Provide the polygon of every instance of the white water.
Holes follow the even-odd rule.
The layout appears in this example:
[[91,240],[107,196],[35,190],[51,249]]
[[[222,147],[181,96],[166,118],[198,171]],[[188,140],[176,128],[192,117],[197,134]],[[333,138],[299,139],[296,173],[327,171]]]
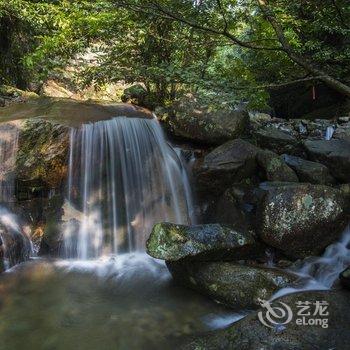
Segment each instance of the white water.
[[297,268],[290,271],[296,274],[305,281],[300,288],[285,288],[277,292],[273,297],[273,299],[288,294],[300,291],[313,290],[327,290],[331,288],[338,279],[340,273],[350,265],[350,227],[348,227],[339,241],[327,247],[324,253],[321,257],[315,257],[307,259]]
[[32,251],[31,241],[24,232],[19,223],[18,217],[8,209],[15,201],[15,186],[14,171],[18,146],[19,132],[17,122],[6,123],[0,124],[0,212],[0,254],[4,259],[4,268],[6,269],[24,260],[28,259]]
[[335,131],[334,127],[332,126],[328,126],[326,130],[325,139],[325,140],[329,140],[327,141],[331,140]]
[[5,203],[7,204],[14,201],[14,180],[13,171],[15,166],[17,150],[18,150],[18,140],[19,136],[18,125],[14,122],[10,123],[6,123],[0,124],[0,191],[0,203]]
[[64,254],[66,258],[95,259],[108,254],[116,254],[121,252],[144,251],[145,242],[154,224],[160,221],[169,221],[177,223],[190,223],[193,210],[187,174],[177,154],[166,141],[157,119],[146,119],[118,117],[110,120],[87,124],[78,129],[72,129],[70,139],[68,193],[65,214],[67,222],[64,234]]

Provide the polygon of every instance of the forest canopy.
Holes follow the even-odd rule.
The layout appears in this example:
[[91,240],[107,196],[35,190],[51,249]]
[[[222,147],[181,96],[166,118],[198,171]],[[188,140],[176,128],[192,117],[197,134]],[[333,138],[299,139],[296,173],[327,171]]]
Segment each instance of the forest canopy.
[[0,0],[0,84],[7,84],[22,88],[35,87],[52,75],[57,74],[74,58],[88,50],[98,55],[98,64],[85,66],[79,73],[79,85],[93,84],[97,88],[107,83],[123,80],[129,83],[142,83],[158,104],[166,104],[186,92],[195,92],[207,98],[219,98],[231,102],[246,101],[256,108],[266,106],[270,89],[277,86],[287,86],[302,81],[313,85],[321,82],[343,96],[350,97],[350,3],[346,0],[298,0],[294,1],[274,0],[132,0],[72,1],[64,0],[48,1]]

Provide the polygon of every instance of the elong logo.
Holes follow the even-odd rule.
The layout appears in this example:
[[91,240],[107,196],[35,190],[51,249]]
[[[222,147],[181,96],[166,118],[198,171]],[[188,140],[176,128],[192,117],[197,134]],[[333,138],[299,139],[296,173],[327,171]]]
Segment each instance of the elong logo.
[[[297,301],[295,305],[297,309],[295,321],[295,325],[300,326],[320,326],[323,328],[328,328],[328,318],[329,314],[328,309],[329,305],[327,301]],[[261,323],[265,326],[280,331],[284,330],[286,325],[290,323],[293,319],[293,311],[291,307],[285,303],[278,301],[273,303],[259,298],[258,302],[264,310],[258,311],[258,317]]]

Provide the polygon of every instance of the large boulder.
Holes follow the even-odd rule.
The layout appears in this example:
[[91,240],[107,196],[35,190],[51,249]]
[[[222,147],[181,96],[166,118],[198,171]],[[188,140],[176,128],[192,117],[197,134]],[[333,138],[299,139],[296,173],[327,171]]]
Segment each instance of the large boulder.
[[[264,308],[248,316],[236,323],[222,330],[210,332],[185,341],[181,348],[188,350],[192,349],[221,350],[227,349],[254,350],[310,350],[349,349],[350,339],[349,327],[350,323],[350,313],[349,292],[326,291],[314,292],[301,292],[285,296],[274,301],[272,305],[276,313],[280,318],[273,318],[272,312],[268,313],[268,309]],[[311,307],[302,313],[311,313],[311,316],[299,316],[301,304]],[[271,316],[274,323],[268,323],[272,328],[265,326],[259,319],[267,320],[267,316]],[[319,314],[319,311],[315,308],[323,302],[326,304],[323,316]],[[301,325],[303,317],[308,324]],[[291,321],[287,322],[291,314]],[[316,310],[316,316],[312,315]]]
[[306,182],[314,184],[330,184],[336,182],[330,174],[329,169],[324,165],[319,163],[306,160],[302,158],[284,154],[283,159],[287,165],[295,171],[298,177],[301,182]]
[[240,137],[248,129],[249,121],[249,116],[246,111],[234,110],[228,107],[222,107],[215,109],[202,105],[192,96],[187,96],[175,103],[173,107],[172,116],[170,120],[170,126],[174,134],[180,137],[200,143],[208,144],[219,145],[229,140]]
[[177,261],[185,258],[189,259],[204,260],[239,259],[247,256],[253,253],[257,246],[253,235],[250,231],[240,232],[229,226],[213,224],[190,226],[180,225],[168,223],[160,223],[155,225],[147,242],[147,253],[155,258],[170,261]]
[[333,139],[328,141],[326,140],[309,140],[304,142],[305,149],[310,159],[323,164],[329,168],[332,175],[339,181],[344,183],[349,181],[350,173],[350,142],[344,139]]
[[254,266],[240,265],[230,262],[188,262],[168,262],[167,265],[175,281],[183,285],[191,288],[219,302],[236,310],[249,309],[253,309],[258,307],[258,299],[269,299],[277,290],[291,285],[298,277],[277,269]]
[[298,140],[292,135],[288,133],[271,126],[269,127],[262,128],[253,133],[256,139],[258,144],[261,148],[268,149],[277,153],[280,154],[286,153],[299,155],[302,151]]
[[199,191],[210,192],[217,194],[219,194],[229,187],[233,184],[242,180],[250,177],[256,173],[257,166],[256,159],[256,155],[259,149],[248,142],[240,139],[236,139],[228,142],[215,149],[203,158],[195,170],[195,174],[197,179]]
[[340,191],[330,187],[318,185],[304,184],[275,184],[266,188],[266,193],[259,205],[258,216],[258,233],[263,241],[268,244],[283,251],[288,256],[294,258],[303,258],[310,255],[319,255],[324,249],[327,246],[338,239],[345,227],[347,222],[347,218],[345,212],[345,201]]
[[257,160],[258,164],[262,169],[264,174],[265,180],[269,181],[292,182],[298,182],[299,180],[297,175],[278,155],[271,151],[266,150],[262,150],[257,153]]

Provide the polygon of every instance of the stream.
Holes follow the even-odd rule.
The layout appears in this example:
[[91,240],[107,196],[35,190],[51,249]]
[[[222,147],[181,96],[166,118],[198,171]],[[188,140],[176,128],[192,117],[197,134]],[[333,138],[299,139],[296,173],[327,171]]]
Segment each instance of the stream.
[[[67,179],[62,222],[58,223],[62,244],[58,258],[38,257],[21,220],[4,205],[13,201],[14,193],[4,189],[13,187],[13,177],[6,178],[1,184],[0,222],[7,229],[0,236],[7,269],[0,277],[0,350],[4,350],[137,349],[174,349],[187,337],[227,326],[246,316],[247,309],[237,313],[191,290],[175,285],[165,264],[146,255],[145,244],[153,225],[158,222],[167,221],[179,224],[192,224],[196,222],[189,178],[181,153],[168,143],[157,120],[119,117],[107,120],[87,123],[70,129]],[[348,228],[340,241],[329,246],[322,257],[309,259],[290,269],[306,282],[301,287],[281,289],[272,298],[303,290],[330,289],[341,271],[350,264],[350,232]],[[18,130],[9,130],[9,141],[0,142],[0,157],[4,165],[12,162],[17,150]],[[11,242],[20,236],[22,257],[12,256]],[[3,178],[7,170],[1,168]],[[20,260],[29,261],[16,265]]]

